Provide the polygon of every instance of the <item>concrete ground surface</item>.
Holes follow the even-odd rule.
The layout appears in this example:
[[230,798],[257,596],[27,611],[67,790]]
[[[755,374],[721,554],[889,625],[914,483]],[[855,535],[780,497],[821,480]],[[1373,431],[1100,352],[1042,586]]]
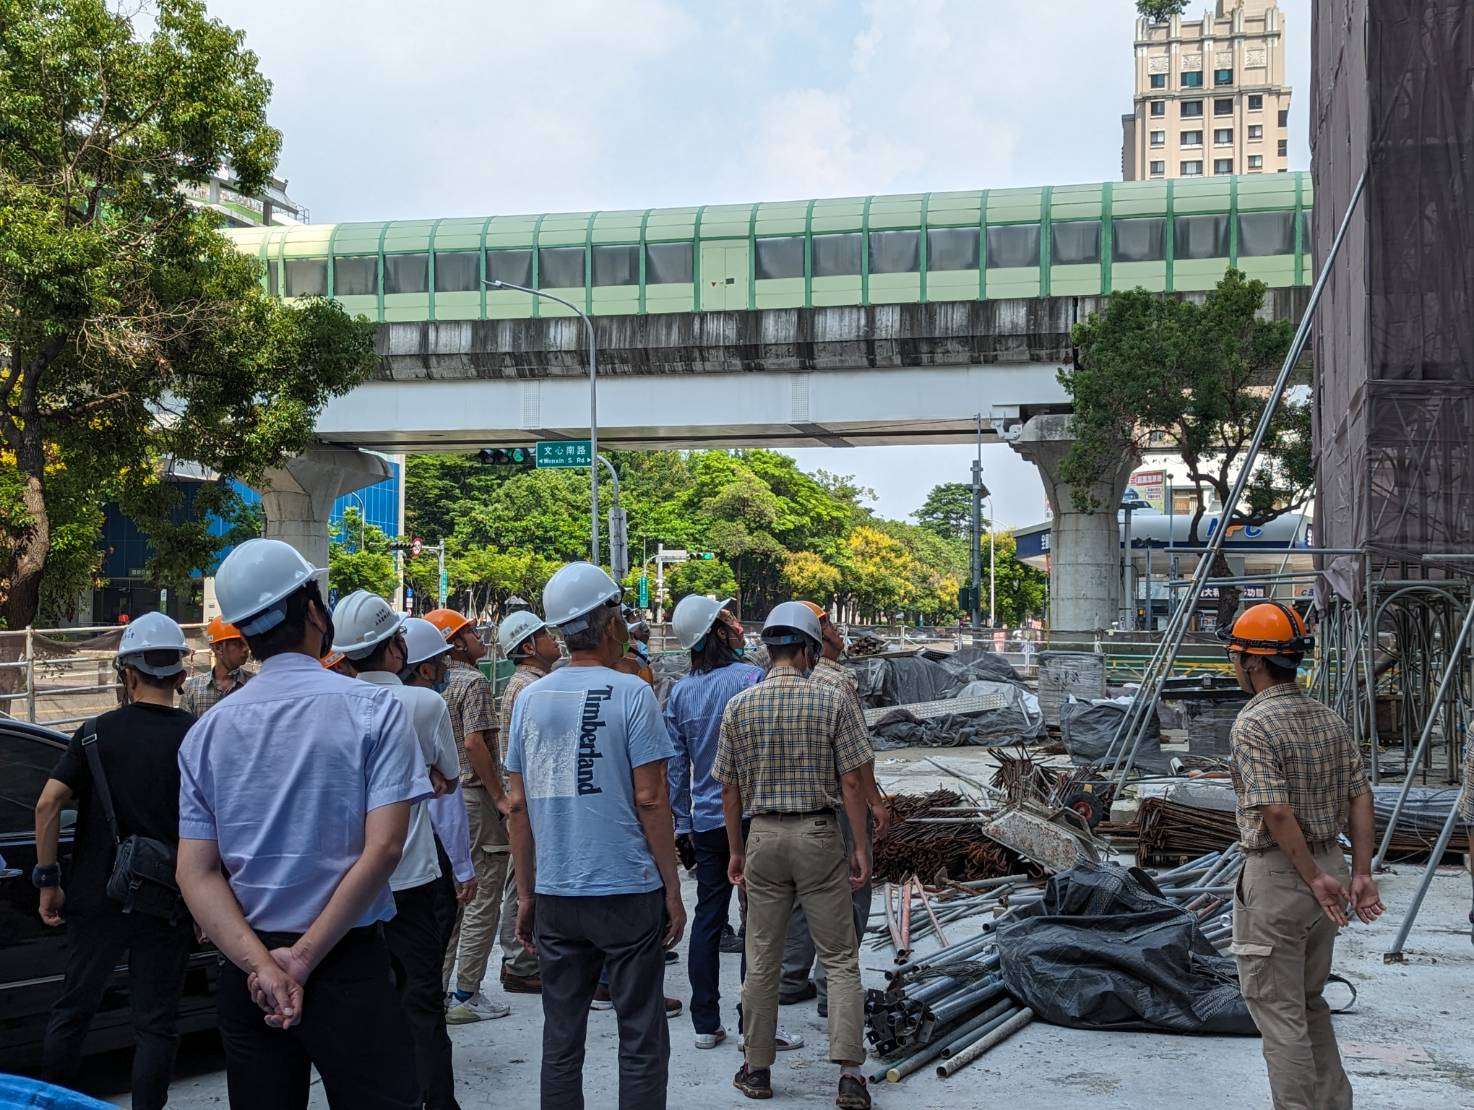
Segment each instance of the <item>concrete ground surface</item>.
[[[1386,966],[1381,955],[1389,947],[1421,873],[1421,865],[1400,865],[1380,880],[1388,913],[1374,926],[1351,925],[1338,940],[1334,970],[1357,985],[1356,1010],[1334,1020],[1358,1106],[1412,1110],[1474,1109],[1474,1037],[1469,1036],[1474,954],[1469,935],[1470,878],[1462,869],[1440,870],[1407,947],[1407,963]],[[1257,1039],[1076,1031],[1035,1022],[949,1080],[939,1079],[929,1067],[898,1085],[874,1084],[875,1107],[917,1110],[1005,1105],[1012,1110],[1094,1106],[1252,1108],[1269,1106],[1268,1085]],[[536,997],[503,995],[495,981],[496,955],[485,992],[512,1005],[511,1017],[452,1029],[459,1101],[465,1107],[536,1108],[542,1016]],[[750,1105],[730,1084],[741,1061],[734,1031],[740,957],[723,958],[723,1008],[731,1038],[713,1051],[696,1050],[687,1013],[671,1021],[670,1108],[720,1110]],[[780,1022],[806,1039],[802,1050],[780,1054],[773,1071],[774,1105],[819,1107],[833,1104],[838,1069],[827,1061],[825,1026],[812,1001],[780,1009]],[[929,755],[984,780],[992,760],[976,750],[878,753],[877,772],[888,789],[910,792],[929,790],[946,777],[924,758]],[[169,1105],[186,1109],[226,1105],[226,1091],[218,1043],[203,1037],[187,1040]],[[590,1014],[584,1086],[589,1110],[617,1107],[617,1031],[612,1011]],[[88,1087],[126,1106],[126,1058],[117,1053],[89,1064]],[[881,986],[889,952],[865,946],[861,961],[867,986]],[[681,962],[667,967],[666,993],[689,1000],[683,941]],[[1343,1004],[1346,989],[1333,984],[1327,991],[1333,1005]],[[320,1085],[314,1084],[312,1107],[327,1106]],[[695,903],[694,880],[684,881],[687,907]],[[866,1073],[880,1069],[872,1059]]]

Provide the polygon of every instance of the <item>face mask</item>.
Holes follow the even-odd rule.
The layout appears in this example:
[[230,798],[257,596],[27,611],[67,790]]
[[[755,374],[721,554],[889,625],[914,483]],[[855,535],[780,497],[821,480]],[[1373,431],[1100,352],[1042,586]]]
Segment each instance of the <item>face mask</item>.
[[643,643],[639,641],[633,641],[632,646],[635,653],[640,656],[642,660],[648,661],[649,655],[648,647]]
[[429,687],[439,694],[443,694],[448,686],[448,682],[446,678],[442,677],[435,682]]

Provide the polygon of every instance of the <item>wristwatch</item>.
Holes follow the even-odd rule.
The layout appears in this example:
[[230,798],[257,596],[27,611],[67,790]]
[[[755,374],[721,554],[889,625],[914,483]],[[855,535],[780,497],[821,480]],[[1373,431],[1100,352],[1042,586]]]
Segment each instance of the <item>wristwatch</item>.
[[52,888],[60,886],[61,872],[59,862],[48,865],[35,865],[32,874],[32,883],[38,889]]

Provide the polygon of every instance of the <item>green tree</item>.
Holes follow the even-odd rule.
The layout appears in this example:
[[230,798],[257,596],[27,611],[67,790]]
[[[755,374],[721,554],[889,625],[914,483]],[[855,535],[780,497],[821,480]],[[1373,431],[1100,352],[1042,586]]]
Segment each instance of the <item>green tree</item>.
[[[104,0],[0,0],[0,441],[25,520],[12,511],[0,550],[0,618],[12,629],[33,622],[44,595],[47,569],[68,520],[67,490],[52,488],[57,465],[107,477],[92,488],[124,497],[153,482],[154,469],[166,458],[190,459],[223,474],[250,479],[308,444],[318,408],[362,379],[374,365],[370,325],[351,321],[334,303],[316,300],[292,307],[266,297],[260,287],[258,263],[235,252],[217,232],[214,214],[186,203],[185,189],[205,183],[220,164],[231,165],[242,193],[258,192],[274,165],[281,137],[265,121],[269,87],[238,33],[211,19],[197,0],[158,0],[146,34],[130,12],[112,12]],[[77,560],[68,557],[66,575],[75,579]]]
[[738,584],[731,567],[720,560],[693,560],[676,566],[667,572],[664,583],[672,605],[689,595],[708,595],[721,599],[738,594]]
[[[995,613],[997,624],[1013,627],[1021,625],[1026,619],[1043,617],[1048,577],[1045,573],[1020,561],[1017,556],[1015,537],[1008,531],[994,531],[992,535],[993,544]],[[985,599],[989,585],[985,564],[983,587]]]
[[1180,15],[1187,9],[1189,0],[1137,0],[1136,7],[1139,14],[1154,23],[1167,22],[1173,15]]
[[936,485],[931,490],[922,506],[912,514],[918,525],[943,538],[966,538],[970,532],[972,507],[972,489],[970,483],[950,482]]
[[397,576],[394,558],[387,548],[388,539],[378,527],[364,522],[358,510],[350,508],[343,513],[341,524],[331,527],[329,550],[329,579],[340,597],[360,588],[385,598],[391,598],[397,586]]
[[783,583],[794,598],[812,601],[826,607],[839,592],[842,579],[842,572],[813,552],[800,551],[788,553],[784,561],[782,575]]

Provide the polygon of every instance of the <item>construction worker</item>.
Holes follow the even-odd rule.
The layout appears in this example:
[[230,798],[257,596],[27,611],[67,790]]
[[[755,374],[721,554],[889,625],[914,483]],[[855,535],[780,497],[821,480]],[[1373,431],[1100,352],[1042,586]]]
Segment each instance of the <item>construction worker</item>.
[[[426,803],[435,837],[440,876],[436,903],[442,931],[442,994],[448,994],[448,978],[454,958],[453,944],[460,926],[460,913],[476,893],[478,884],[470,848],[468,813],[457,779],[453,779],[451,789]],[[405,686],[421,688],[443,696],[447,685],[449,647],[438,628],[426,619],[412,617],[405,620],[403,626],[407,662],[399,675]],[[452,1025],[451,1013],[457,1000],[446,997],[447,1023]],[[505,1016],[511,1009],[497,1005],[497,1016]]]
[[[1275,1110],[1350,1110],[1353,1092],[1341,1063],[1323,988],[1329,973],[1337,930],[1348,922],[1348,911],[1369,924],[1384,910],[1372,872],[1373,800],[1360,752],[1341,717],[1305,693],[1296,682],[1297,667],[1314,642],[1298,612],[1286,604],[1271,602],[1250,606],[1223,637],[1240,687],[1253,696],[1239,713],[1231,732],[1231,773],[1237,799],[1237,821],[1245,860],[1234,897],[1233,943],[1242,994],[1260,1032]],[[1337,838],[1349,827],[1353,856],[1348,893],[1346,862]]]
[[232,1107],[306,1107],[314,1065],[331,1107],[409,1110],[421,1104],[408,1026],[392,985],[390,958],[381,925],[396,914],[388,879],[404,852],[411,805],[433,793],[409,715],[400,702],[384,690],[334,674],[319,664],[333,641],[333,620],[325,602],[325,576],[282,540],[252,539],[235,548],[216,572],[222,618],[240,628],[261,668],[255,678],[192,726],[180,750],[179,885],[196,921],[225,957],[215,996]]
[[[417,802],[412,810],[402,858],[388,880],[397,912],[384,926],[397,986],[413,1039],[415,1066],[425,1106],[441,1110],[456,1108],[451,1046],[446,1029],[442,971],[446,942],[443,888],[430,807]],[[342,598],[333,611],[335,650],[342,651],[358,671],[358,681],[385,688],[404,705],[414,729],[421,754],[437,796],[453,789],[459,770],[449,716],[444,700],[433,691],[406,686],[399,677],[409,658],[403,627],[406,618],[395,612],[385,599],[360,589]]]
[[[819,1016],[827,1017],[827,979],[822,962],[817,962],[805,912],[801,906],[795,908],[790,921],[779,994],[780,1004],[792,1004],[817,996]],[[853,672],[839,663],[844,651],[844,637],[823,608],[806,600],[804,604],[819,618],[822,637],[822,654],[809,676],[812,680],[834,688],[864,715],[858,694],[858,684]],[[873,757],[862,769],[868,811],[866,849],[873,875],[874,841],[877,836],[884,836],[889,826],[889,811],[876,783]],[[869,921],[872,899],[872,885],[868,883],[853,892],[853,908],[857,940],[862,938]],[[848,823],[840,820],[840,829],[846,837],[846,854],[853,850],[848,841]]]
[[582,1070],[589,1008],[603,967],[619,1023],[619,1107],[623,1110],[662,1110],[665,1106],[670,1042],[663,996],[664,952],[678,942],[685,928],[665,767],[675,752],[649,684],[611,669],[627,649],[627,627],[619,612],[620,586],[602,569],[587,563],[572,563],[555,572],[543,592],[544,612],[561,632],[572,656],[568,665],[534,683],[519,696],[511,719],[507,761],[512,838],[519,894],[518,938],[539,956],[544,1016],[541,1097],[543,1110],[583,1110]]
[[[858,706],[833,688],[807,678],[822,652],[822,634],[818,618],[801,602],[783,602],[771,611],[761,633],[773,663],[766,679],[730,699],[722,720],[713,774],[723,785],[723,809],[729,849],[728,879],[747,890],[746,973],[742,993],[745,1062],[733,1083],[749,1099],[772,1098],[771,1076],[782,956],[791,908],[796,900],[805,909],[819,956],[830,978],[829,1057],[841,1067],[836,1105],[861,1110],[872,1104],[861,1072],[863,1011],[851,893],[870,881],[865,846],[866,798],[862,767],[874,757]],[[840,794],[855,848],[847,854],[836,811]],[[750,828],[744,841],[742,818],[750,814]]]
[[[177,894],[161,890],[152,905],[124,906],[107,895],[119,837],[147,837],[173,850],[178,841],[178,750],[194,718],[173,705],[183,679],[189,649],[179,625],[155,611],[129,622],[122,634],[115,663],[125,703],[81,725],[43,787],[35,809],[36,859],[31,881],[40,891],[39,915],[47,926],[67,925],[69,951],[62,993],[53,1007],[43,1044],[43,1067],[49,1080],[70,1087],[77,1073],[91,1023],[125,950],[135,1046],[132,1068],[132,1104],[135,1110],[165,1106],[178,1039],[177,1010],[192,938],[190,918]],[[57,861],[62,809],[70,805],[78,812],[69,874],[64,877]]]
[[665,708],[665,723],[677,750],[669,765],[670,792],[678,846],[685,841],[696,869],[697,899],[689,943],[688,968],[692,990],[691,1013],[697,1049],[712,1049],[726,1039],[720,1012],[720,945],[723,926],[727,923],[732,886],[727,877],[728,848],[722,808],[722,786],[711,775],[723,713],[731,697],[762,680],[763,671],[743,660],[745,642],[742,626],[730,610],[732,599],[721,601],[690,594],[679,601],[672,615],[672,630],[678,643],[690,653],[690,671],[672,686]]
[[623,612],[629,630],[630,650],[639,661],[638,675],[653,686],[655,682],[649,647],[651,631],[648,621],[636,610],[626,605]]
[[251,678],[253,673],[246,665],[250,657],[248,646],[236,627],[217,616],[207,624],[206,635],[212,651],[212,667],[209,673],[190,677],[185,682],[179,707],[197,718],[223,698],[241,686]]

